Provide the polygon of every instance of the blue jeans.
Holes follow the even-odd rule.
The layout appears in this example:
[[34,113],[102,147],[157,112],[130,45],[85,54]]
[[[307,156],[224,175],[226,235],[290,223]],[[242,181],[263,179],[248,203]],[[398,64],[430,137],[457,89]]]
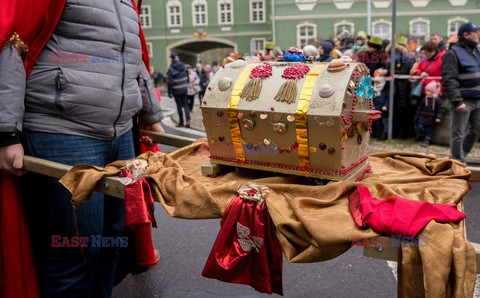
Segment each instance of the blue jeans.
[[[118,248],[92,247],[91,235],[117,237],[123,235],[125,226],[125,213],[123,200],[107,196],[94,192],[90,201],[82,204],[75,211],[70,201],[71,195],[56,179],[38,175],[29,174],[24,179],[22,187],[29,217],[34,249],[38,249],[36,256],[42,297],[111,297],[113,282],[118,256]],[[112,161],[135,158],[132,131],[112,141],[107,141],[71,135],[29,132],[24,132],[24,146],[26,154],[37,157],[69,165],[88,164],[102,167]],[[58,235],[71,239],[77,235],[81,237],[89,237],[88,247],[52,247],[52,235]]]
[[451,157],[465,163],[466,157],[480,137],[480,100],[465,100],[466,108],[466,112],[458,112],[450,103],[451,131],[451,138],[450,142],[451,152]]
[[428,140],[431,140],[433,135],[433,133],[435,126],[433,125],[425,125],[421,123],[416,123],[415,128],[417,136],[418,138],[422,140],[425,138]]
[[186,119],[188,125],[190,122],[190,110],[188,102],[188,98],[186,94],[184,95],[174,95],[175,103],[176,101],[177,111],[179,116],[179,120],[181,125],[184,125],[184,120],[182,107],[185,111]]

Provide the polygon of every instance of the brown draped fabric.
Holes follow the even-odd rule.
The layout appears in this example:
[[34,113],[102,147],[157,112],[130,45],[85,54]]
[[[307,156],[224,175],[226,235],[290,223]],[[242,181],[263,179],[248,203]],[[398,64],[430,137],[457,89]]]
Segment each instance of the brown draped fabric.
[[[348,196],[359,185],[366,185],[374,197],[385,198],[391,195],[434,203],[454,203],[463,211],[462,199],[470,188],[469,180],[470,172],[463,164],[450,159],[414,153],[394,152],[369,155],[369,161],[372,168],[360,182],[337,182],[324,185],[314,185],[306,178],[238,168],[234,171],[219,175],[215,179],[201,175],[201,165],[208,163],[209,159],[201,145],[205,140],[201,140],[171,153],[146,153],[137,157],[148,160],[147,175],[157,199],[171,216],[191,219],[220,218],[231,200],[243,184],[250,183],[264,185],[271,189],[266,201],[284,253],[289,262],[316,262],[331,259],[345,252],[351,247],[352,235],[366,237],[379,236],[370,229],[358,230],[348,209]],[[444,224],[431,222],[418,235],[428,237],[428,247],[405,247],[401,249],[402,258],[398,268],[398,294],[402,297],[469,297],[473,295],[476,272],[476,256],[474,248],[465,237],[464,222]],[[116,175],[124,165],[124,161],[117,161],[103,168],[95,168],[91,166],[76,166],[59,181],[72,192],[74,202],[78,204],[88,199],[96,183],[101,177]]]

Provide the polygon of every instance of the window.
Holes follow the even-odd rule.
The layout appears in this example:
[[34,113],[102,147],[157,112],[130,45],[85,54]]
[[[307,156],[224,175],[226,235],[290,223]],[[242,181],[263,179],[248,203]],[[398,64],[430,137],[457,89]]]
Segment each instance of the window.
[[297,47],[301,49],[302,48],[307,44],[311,44],[315,41],[317,33],[316,34],[316,29],[317,29],[315,24],[305,23],[297,25]]
[[393,0],[372,0],[373,6],[376,8],[388,8],[390,5],[392,1]]
[[254,54],[255,54],[257,50],[261,51],[265,50],[265,39],[261,38],[255,38],[251,40],[251,53]]
[[462,6],[466,4],[467,0],[449,0],[449,2],[450,2],[452,6]]
[[468,22],[468,20],[466,19],[461,18],[457,17],[458,18],[455,18],[448,20],[448,30],[447,28],[448,36],[449,36],[458,34],[458,30],[460,26],[464,23]]
[[264,0],[254,0],[250,2],[250,21],[253,23],[261,23],[265,22],[265,4]]
[[153,46],[152,42],[146,42],[148,54],[151,59],[153,56]]
[[207,5],[206,1],[202,0],[196,0],[192,2],[193,20],[193,25],[196,26],[203,26],[207,25]]
[[143,28],[151,28],[151,6],[149,5],[144,5],[141,7],[140,14],[140,23]]
[[418,18],[420,19],[411,20],[410,23],[410,34],[412,37],[417,39],[417,41],[425,41],[429,36],[429,30],[430,24],[429,20],[424,20],[426,19]]
[[340,22],[334,24],[334,36],[338,36],[340,34],[345,31],[348,31],[352,37],[354,33],[354,23],[348,22],[344,20]]
[[314,7],[316,3],[316,0],[295,0],[296,5],[299,10],[301,11],[308,10],[312,10]]
[[167,3],[168,23],[169,27],[178,27],[182,26],[182,22],[181,5],[180,1],[175,0],[173,1],[168,1]]
[[231,0],[221,0],[218,2],[219,20],[219,24],[232,24],[233,22],[233,4]]
[[334,0],[333,2],[337,9],[350,9],[353,4],[354,4],[354,0]]
[[426,7],[430,1],[431,0],[410,0],[411,3],[413,7]]
[[372,22],[372,28],[373,26],[372,35],[374,35],[380,37],[383,39],[390,39],[391,31],[391,22],[390,22],[383,20],[379,20],[381,21]]

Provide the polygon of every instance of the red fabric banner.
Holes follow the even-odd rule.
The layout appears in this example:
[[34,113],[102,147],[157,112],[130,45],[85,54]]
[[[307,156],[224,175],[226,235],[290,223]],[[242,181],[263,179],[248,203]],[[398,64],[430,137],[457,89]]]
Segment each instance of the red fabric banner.
[[209,278],[214,278],[226,282],[250,285],[257,291],[270,294],[275,293],[283,295],[282,276],[282,265],[283,257],[281,247],[275,233],[275,227],[271,219],[265,202],[259,203],[242,199],[237,195],[231,202],[225,212],[221,221],[221,228],[203,271],[202,275]]

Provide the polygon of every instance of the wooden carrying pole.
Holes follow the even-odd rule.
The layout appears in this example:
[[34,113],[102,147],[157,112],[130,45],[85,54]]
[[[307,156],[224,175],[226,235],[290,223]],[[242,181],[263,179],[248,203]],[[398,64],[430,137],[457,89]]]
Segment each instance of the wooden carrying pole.
[[[29,156],[24,156],[24,169],[28,171],[47,176],[60,179],[68,171],[73,167],[71,166]],[[150,136],[155,143],[159,143],[177,147],[182,147],[190,144],[195,141],[194,139],[181,137],[174,135],[165,133],[161,134],[156,132],[143,130],[142,129],[141,134]],[[123,184],[120,183],[118,177],[106,177],[101,179],[96,186],[95,190],[102,193],[119,198],[124,198],[124,191]]]

